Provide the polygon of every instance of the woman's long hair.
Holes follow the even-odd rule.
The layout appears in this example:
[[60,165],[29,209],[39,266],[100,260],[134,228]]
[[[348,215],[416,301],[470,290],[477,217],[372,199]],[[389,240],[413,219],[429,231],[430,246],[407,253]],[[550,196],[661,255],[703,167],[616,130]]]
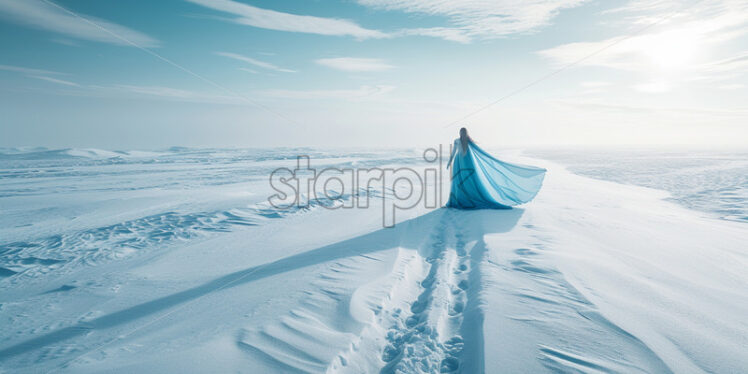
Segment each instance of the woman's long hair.
[[463,152],[467,152],[469,142],[473,142],[473,141],[470,137],[467,132],[467,130],[464,126],[463,128],[461,128],[459,132],[460,136],[461,151]]

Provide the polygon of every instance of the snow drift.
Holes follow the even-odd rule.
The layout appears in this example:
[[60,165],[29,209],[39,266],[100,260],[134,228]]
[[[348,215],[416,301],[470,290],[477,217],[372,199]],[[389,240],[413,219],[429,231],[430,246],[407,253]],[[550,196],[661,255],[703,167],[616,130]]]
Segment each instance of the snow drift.
[[[403,213],[394,229],[381,228],[381,208],[325,210],[323,205],[288,213],[260,204],[265,195],[262,164],[283,165],[285,157],[224,159],[208,166],[193,152],[189,159],[205,167],[199,170],[174,159],[157,171],[147,164],[129,165],[128,179],[137,168],[136,189],[115,189],[92,176],[75,190],[36,186],[84,201],[63,203],[15,190],[13,182],[4,181],[4,226],[2,247],[0,368],[9,372],[305,372],[309,373],[566,372],[726,373],[747,371],[748,316],[748,228],[742,223],[725,221],[665,201],[666,192],[579,177],[550,162],[512,158],[549,169],[544,188],[532,203],[513,210],[414,209]],[[369,156],[328,158],[328,163],[402,163],[408,157],[373,159]],[[225,176],[225,183],[207,186],[196,182],[201,175]],[[44,215],[43,206],[77,217],[70,222]],[[11,219],[26,220],[48,241],[29,239],[32,230],[24,224],[10,225]],[[93,164],[76,170],[121,171],[124,166]],[[236,169],[257,170],[233,180]],[[178,188],[168,186],[174,179],[187,181]],[[21,206],[40,206],[25,215]]]

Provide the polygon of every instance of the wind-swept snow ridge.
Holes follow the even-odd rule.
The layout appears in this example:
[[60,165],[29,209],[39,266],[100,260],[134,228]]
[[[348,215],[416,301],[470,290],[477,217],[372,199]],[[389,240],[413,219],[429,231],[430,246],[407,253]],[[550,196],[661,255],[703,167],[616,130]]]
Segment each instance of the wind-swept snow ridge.
[[167,212],[107,226],[69,233],[55,235],[35,240],[4,243],[0,243],[0,279],[9,278],[8,282],[17,283],[23,278],[32,278],[63,267],[92,266],[103,262],[125,258],[137,252],[171,244],[176,241],[185,240],[218,232],[229,232],[236,226],[256,226],[269,219],[275,219],[324,207],[330,208],[357,198],[382,196],[381,191],[373,189],[361,189],[353,193],[343,194],[330,191],[330,197],[312,198],[304,205],[279,208],[266,203],[259,203],[252,206],[212,212],[197,212],[189,213]]

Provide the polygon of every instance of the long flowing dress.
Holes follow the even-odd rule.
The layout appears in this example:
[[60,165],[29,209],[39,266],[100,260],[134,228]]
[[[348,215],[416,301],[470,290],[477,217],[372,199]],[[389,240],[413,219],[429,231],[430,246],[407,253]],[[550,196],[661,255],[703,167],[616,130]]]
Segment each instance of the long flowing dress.
[[446,207],[465,209],[508,209],[516,205],[525,203],[533,199],[540,190],[545,175],[546,169],[536,167],[513,164],[496,159],[472,142],[468,142],[467,149],[462,150],[459,137],[454,144],[450,160],[454,158],[450,196]]

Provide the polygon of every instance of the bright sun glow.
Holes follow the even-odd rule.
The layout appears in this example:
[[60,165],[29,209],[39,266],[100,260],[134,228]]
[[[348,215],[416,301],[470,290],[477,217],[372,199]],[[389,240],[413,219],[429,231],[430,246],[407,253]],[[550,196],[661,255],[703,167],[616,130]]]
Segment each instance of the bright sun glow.
[[651,59],[653,63],[662,68],[673,69],[681,69],[689,66],[697,55],[700,43],[700,36],[696,33],[689,30],[673,30],[650,36],[643,40],[644,44],[643,49],[646,55]]

